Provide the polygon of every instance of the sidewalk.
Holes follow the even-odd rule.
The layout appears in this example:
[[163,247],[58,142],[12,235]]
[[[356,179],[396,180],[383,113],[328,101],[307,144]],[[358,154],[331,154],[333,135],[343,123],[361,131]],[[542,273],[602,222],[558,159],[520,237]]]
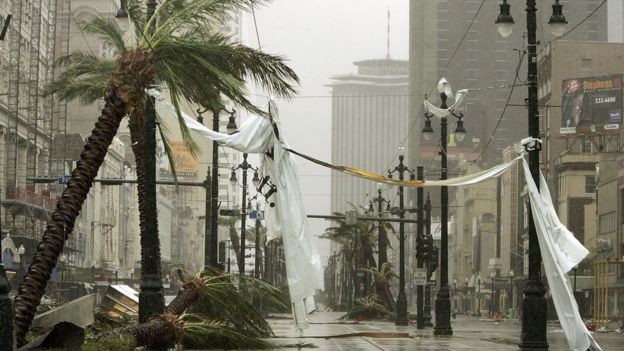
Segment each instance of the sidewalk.
[[[310,315],[310,326],[300,334],[295,328],[289,316],[284,315],[269,320],[276,334],[273,342],[283,345],[293,345],[299,343],[312,344],[318,348],[309,350],[382,350],[386,351],[403,350],[472,350],[485,348],[489,351],[518,350],[520,323],[516,321],[493,322],[470,317],[458,316],[457,320],[452,320],[453,336],[447,337],[438,337],[433,335],[433,329],[417,330],[415,326],[397,327],[392,322],[369,321],[364,322],[342,321],[338,319],[343,313],[329,312],[321,312]],[[594,335],[604,350],[624,350],[624,335],[612,333],[604,334],[598,333]],[[549,325],[548,340],[551,350],[569,350],[563,332],[555,325]],[[346,336],[354,333],[372,333],[367,336]],[[299,350],[295,347],[281,350]]]

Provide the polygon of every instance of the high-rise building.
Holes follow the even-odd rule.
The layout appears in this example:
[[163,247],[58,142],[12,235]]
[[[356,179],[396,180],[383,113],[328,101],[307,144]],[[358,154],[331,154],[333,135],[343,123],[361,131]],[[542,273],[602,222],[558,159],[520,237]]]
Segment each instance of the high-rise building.
[[[514,33],[508,38],[501,38],[498,34],[494,23],[499,13],[499,7],[492,3],[473,0],[461,1],[411,1],[410,17],[411,89],[416,101],[425,94],[434,94],[429,99],[437,101],[437,92],[434,88],[438,77],[445,77],[455,90],[465,88],[472,89],[467,98],[465,113],[466,140],[480,152],[485,149],[480,159],[490,165],[500,161],[503,150],[527,135],[527,113],[523,107],[526,88],[523,84],[526,77],[526,61],[519,63],[526,46],[526,38],[522,33],[526,31],[526,14],[524,4],[512,3],[511,11],[515,20]],[[568,35],[564,40],[591,41],[607,41],[607,4],[600,9],[592,15],[581,25]],[[564,13],[571,26],[581,21],[598,7],[602,1],[594,0],[561,1],[564,6]],[[550,1],[539,1],[538,6],[538,40],[543,44],[554,39],[547,23],[552,12]],[[415,109],[410,109],[410,123],[416,123],[416,127],[410,129],[410,141],[418,142],[423,119],[421,105],[417,104]],[[509,105],[503,114],[512,85],[516,85]],[[411,152],[427,159],[427,154],[410,147]],[[430,61],[431,50],[435,50],[435,62]],[[449,119],[449,134],[453,129],[453,121]]]
[[43,186],[26,179],[42,173],[47,174],[50,151],[50,127],[53,111],[52,100],[42,96],[43,88],[53,77],[54,44],[55,40],[54,31],[56,20],[56,2],[51,0],[29,1],[13,0],[0,3],[0,18],[4,24],[11,17],[5,38],[0,43],[0,195],[2,212],[0,218],[3,233],[10,233],[15,240],[17,246],[24,245],[26,250],[25,260],[29,261],[49,214],[54,207],[55,195]]
[[[403,142],[404,133],[407,127],[407,118],[408,98],[407,94],[408,80],[408,62],[403,60],[380,59],[355,62],[357,73],[332,76],[330,86],[332,90],[332,164],[345,165],[384,174],[398,163],[397,159],[389,159],[386,155],[396,155],[398,146]],[[342,212],[352,210],[351,204],[358,207],[364,205],[368,206],[368,202],[376,193],[376,187],[371,182],[333,172],[331,180],[331,212]],[[393,199],[397,196],[386,190],[384,196]]]

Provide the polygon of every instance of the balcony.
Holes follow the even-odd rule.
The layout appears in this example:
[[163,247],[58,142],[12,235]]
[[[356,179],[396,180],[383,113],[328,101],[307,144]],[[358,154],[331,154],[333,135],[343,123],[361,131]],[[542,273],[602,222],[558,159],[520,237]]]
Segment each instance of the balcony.
[[49,215],[55,208],[56,202],[56,198],[51,198],[49,191],[42,191],[42,193],[37,193],[34,189],[27,187],[16,187],[12,194],[8,193],[6,199],[2,199],[2,204],[11,215],[16,215],[33,216],[40,220],[47,220]]

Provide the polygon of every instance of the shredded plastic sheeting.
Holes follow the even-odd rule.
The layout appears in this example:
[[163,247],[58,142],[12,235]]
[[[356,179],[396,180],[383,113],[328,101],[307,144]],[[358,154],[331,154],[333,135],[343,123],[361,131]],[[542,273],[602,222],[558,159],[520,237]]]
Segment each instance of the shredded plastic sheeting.
[[538,190],[532,176],[526,159],[523,157],[524,172],[529,191],[531,207],[546,275],[548,279],[550,293],[553,299],[558,318],[571,350],[578,351],[586,351],[591,347],[595,350],[602,350],[585,326],[582,319],[568,279],[566,275],[573,267],[577,265],[590,253],[560,221],[556,213],[545,179],[540,170],[540,190]]

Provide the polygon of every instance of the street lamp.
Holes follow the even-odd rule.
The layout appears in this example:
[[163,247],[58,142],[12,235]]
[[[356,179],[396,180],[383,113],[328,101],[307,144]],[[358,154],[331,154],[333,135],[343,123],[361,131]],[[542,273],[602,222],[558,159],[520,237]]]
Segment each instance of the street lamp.
[[19,261],[20,259],[19,265],[17,281],[20,285],[24,276],[24,261],[25,257],[24,257],[26,250],[22,243],[19,248],[18,247],[17,253],[19,256]]
[[230,111],[230,114],[227,126],[226,125],[226,130],[228,134],[234,134],[238,132],[238,128],[236,124],[236,118],[235,116],[236,110],[233,109],[231,113]]
[[434,246],[433,238],[431,234],[431,202],[429,194],[427,192],[427,198],[424,205],[425,217],[424,221],[425,233],[423,243],[425,247],[424,252],[427,265],[427,283],[425,287],[424,298],[424,322],[425,326],[433,326],[431,322],[431,286],[429,282],[432,275],[438,267],[438,250],[437,246]]
[[453,281],[454,288],[453,291],[453,305],[454,303],[453,315],[455,315],[457,308],[458,301],[457,300],[457,282],[458,282],[456,278],[454,278]]
[[509,309],[513,309],[513,279],[515,275],[514,271],[512,269],[509,273],[510,279],[510,285],[509,304]]
[[233,185],[237,184],[236,170],[241,169],[242,171],[243,181],[242,185],[241,218],[241,235],[240,250],[239,275],[245,275],[245,255],[246,250],[245,245],[246,230],[247,202],[246,204],[247,196],[247,170],[254,170],[253,184],[256,185],[260,182],[257,169],[247,162],[248,153],[243,153],[243,162],[236,166],[232,167],[232,171],[230,180]]
[[[383,265],[387,260],[387,236],[385,230],[383,226],[385,224],[381,221],[378,221],[378,268],[380,272]],[[386,203],[386,212],[390,212],[390,201],[386,200],[382,195],[382,183],[377,183],[377,190],[378,194],[377,197],[373,198],[369,204],[369,211],[372,213],[374,210],[373,202],[377,202],[377,216],[381,218],[383,204]]]
[[[405,291],[405,236],[404,223],[400,221],[399,226],[399,290],[396,307],[397,309],[397,317],[394,325],[407,326],[408,324],[407,311],[407,301]],[[404,180],[404,173],[407,172],[410,176],[410,180],[415,180],[415,170],[410,169],[403,163],[405,155],[405,147],[401,144],[398,148],[399,158],[399,165],[393,169],[388,171],[388,177],[391,179],[394,173],[398,173],[400,181]],[[399,186],[399,217],[404,219],[404,190],[403,186]]]
[[477,310],[476,315],[480,317],[481,315],[481,277],[482,276],[478,275],[477,280],[477,289],[478,287],[477,298],[478,302],[477,303]]
[[496,275],[497,274],[493,271],[490,275],[491,279],[491,283],[490,302],[490,310],[489,314],[492,315],[494,314],[494,301],[495,297],[494,290],[494,279]]
[[[206,183],[206,209],[210,213],[206,212],[205,247],[205,270],[210,267],[217,267],[218,263],[218,214],[219,182],[219,157],[218,152],[219,146],[218,142],[213,141],[212,148],[212,173],[209,168]],[[232,134],[230,129],[237,130],[234,115],[236,112],[233,108],[231,112],[223,108],[213,110],[213,131],[218,132],[220,128],[220,111],[224,111],[230,114],[230,119],[228,125],[228,133]],[[197,121],[203,125],[203,118],[202,114],[210,110],[207,108],[203,110],[199,109],[197,111],[198,114]],[[210,186],[207,185],[210,181]]]
[[[440,189],[441,207],[441,232],[440,253],[441,257],[440,264],[440,286],[437,294],[435,310],[436,312],[436,323],[434,331],[434,335],[452,335],[452,328],[450,322],[450,295],[448,287],[448,188],[444,186]],[[448,122],[446,117],[440,118],[441,132],[440,140],[441,154],[441,180],[447,179],[447,128]],[[451,115],[458,119],[455,134],[460,136],[463,141],[466,131],[463,125],[463,113],[457,114],[451,110]],[[431,119],[434,115],[429,113],[425,113],[426,120],[422,133],[425,139],[431,139],[433,133],[433,129],[431,125]],[[448,97],[442,87],[442,84],[438,84],[438,90],[441,100],[441,109],[448,109],[447,100]]]
[[60,270],[61,276],[59,285],[62,295],[63,290],[61,289],[63,289],[62,285],[64,285],[65,281],[65,265],[67,261],[67,255],[64,253],[62,253],[59,259],[59,260],[61,263]]
[[[529,248],[528,280],[523,292],[524,293],[520,350],[548,350],[548,344],[546,336],[547,320],[547,303],[545,297],[545,290],[541,277],[541,260],[539,244],[531,211],[529,208],[528,213],[529,224],[528,228]],[[539,190],[539,153],[541,149],[539,128],[537,50],[537,13],[536,0],[526,0],[527,26],[527,38],[528,68],[527,72],[528,98],[528,124],[529,136],[533,140],[525,146],[529,155],[529,168],[532,176]],[[504,37],[511,35],[514,21],[509,11],[509,4],[504,0],[500,7],[501,12],[496,22],[500,34]],[[564,35],[564,27],[567,22],[563,14],[563,6],[556,0],[552,7],[553,11],[550,21],[552,35],[559,36]]]

